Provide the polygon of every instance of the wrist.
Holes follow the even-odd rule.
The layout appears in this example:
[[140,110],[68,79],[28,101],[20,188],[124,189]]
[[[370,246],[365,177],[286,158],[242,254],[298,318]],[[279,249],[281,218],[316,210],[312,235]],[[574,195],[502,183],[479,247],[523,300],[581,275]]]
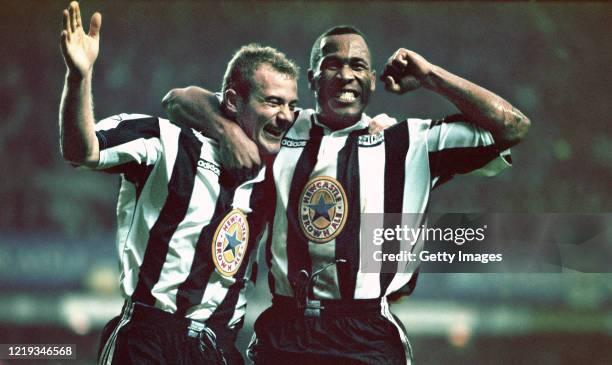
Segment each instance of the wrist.
[[240,131],[242,131],[242,128],[234,118],[232,114],[224,103],[219,104],[219,113],[214,119],[214,124],[218,132],[222,135],[234,135]]
[[237,134],[240,133],[240,127],[235,122],[231,122],[227,120],[219,117],[216,123],[216,128],[221,139],[227,141],[231,141],[235,139]]
[[78,85],[88,81],[91,80],[92,76],[92,72],[91,70],[87,72],[84,74],[80,72],[76,71],[73,71],[69,69],[66,75],[66,81],[70,84],[74,85]]
[[441,69],[435,65],[431,64],[428,74],[427,72],[421,81],[420,79],[421,84],[424,88],[435,92],[438,88],[438,81],[442,78]]

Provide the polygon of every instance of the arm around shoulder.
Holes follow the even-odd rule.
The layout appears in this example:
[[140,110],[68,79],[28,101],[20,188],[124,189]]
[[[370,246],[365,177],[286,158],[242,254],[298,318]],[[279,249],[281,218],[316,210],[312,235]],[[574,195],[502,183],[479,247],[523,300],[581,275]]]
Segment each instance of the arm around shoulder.
[[207,136],[220,141],[221,159],[224,167],[233,170],[248,170],[250,175],[257,170],[261,163],[259,152],[256,145],[245,133],[238,123],[230,118],[223,112],[221,103],[215,94],[205,89],[194,86],[173,89],[164,96],[162,103],[171,121],[177,124],[198,130]]
[[190,86],[183,88],[176,88],[169,91],[162,100],[162,104],[169,118],[173,123],[201,131],[206,135],[215,139],[219,139],[224,133],[228,125],[234,123],[224,117],[221,111],[221,104],[215,94],[208,90],[195,86]]

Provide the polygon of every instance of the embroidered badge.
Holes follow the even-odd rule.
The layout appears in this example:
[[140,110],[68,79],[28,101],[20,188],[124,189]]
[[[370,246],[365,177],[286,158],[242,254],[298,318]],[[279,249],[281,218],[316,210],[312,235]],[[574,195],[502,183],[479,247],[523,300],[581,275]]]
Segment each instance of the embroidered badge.
[[299,220],[301,229],[307,238],[311,241],[319,243],[325,243],[331,241],[341,232],[346,221],[348,204],[345,192],[340,183],[332,177],[324,176],[319,176],[309,181],[305,187],[300,197],[299,212]]
[[224,276],[232,276],[237,272],[245,257],[248,244],[249,228],[246,215],[237,209],[234,209],[223,218],[216,230],[212,244],[212,255],[213,261],[219,273]]

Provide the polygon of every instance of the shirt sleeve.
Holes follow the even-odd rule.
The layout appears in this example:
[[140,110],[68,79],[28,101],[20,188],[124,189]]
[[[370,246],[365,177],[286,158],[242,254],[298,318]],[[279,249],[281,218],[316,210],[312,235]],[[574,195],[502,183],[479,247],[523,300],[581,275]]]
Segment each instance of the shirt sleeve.
[[134,165],[145,166],[154,165],[160,157],[161,152],[160,133],[160,126],[158,118],[146,115],[136,114],[120,114],[99,121],[96,125],[96,136],[99,142],[100,154],[99,164],[93,169],[114,173],[125,173],[129,167]]
[[450,179],[456,174],[465,174],[469,173],[482,176],[493,176],[511,165],[510,150],[500,151],[490,132],[483,129],[470,122],[462,115],[454,115],[441,120],[431,122],[427,135],[429,162],[433,186],[437,186]]

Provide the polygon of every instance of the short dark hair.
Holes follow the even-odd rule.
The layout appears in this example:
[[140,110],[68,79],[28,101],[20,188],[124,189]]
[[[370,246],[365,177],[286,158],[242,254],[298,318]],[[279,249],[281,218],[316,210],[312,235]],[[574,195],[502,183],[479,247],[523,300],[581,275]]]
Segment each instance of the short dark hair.
[[241,97],[246,98],[250,93],[252,85],[252,77],[255,71],[263,64],[267,64],[277,71],[290,77],[297,80],[299,76],[299,68],[295,62],[287,58],[285,54],[271,47],[261,45],[253,43],[243,46],[235,52],[232,58],[229,62],[222,83],[222,91],[224,95],[228,88],[234,89]]
[[322,55],[321,51],[320,46],[322,39],[328,36],[348,34],[355,34],[361,36],[364,40],[369,49],[366,37],[360,30],[353,26],[349,25],[338,25],[340,26],[335,26],[329,29],[320,35],[314,42],[311,50],[310,59],[310,69],[314,70],[315,67]]

